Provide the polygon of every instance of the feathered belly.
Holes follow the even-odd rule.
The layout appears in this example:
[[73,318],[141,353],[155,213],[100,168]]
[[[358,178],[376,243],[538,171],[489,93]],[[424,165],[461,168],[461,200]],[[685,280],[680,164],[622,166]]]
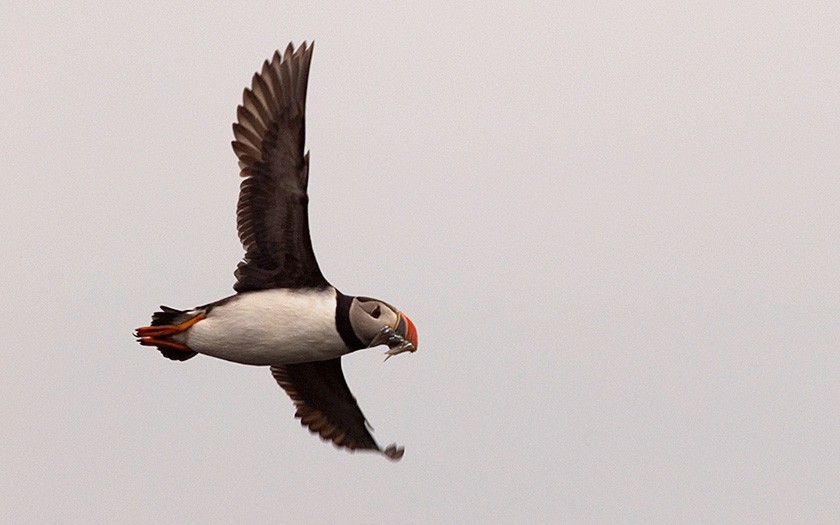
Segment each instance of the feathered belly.
[[335,291],[324,291],[276,289],[240,294],[212,308],[205,319],[197,323],[186,332],[183,342],[199,353],[239,363],[255,365],[272,365],[323,360],[337,357],[349,352],[336,330],[335,319]]

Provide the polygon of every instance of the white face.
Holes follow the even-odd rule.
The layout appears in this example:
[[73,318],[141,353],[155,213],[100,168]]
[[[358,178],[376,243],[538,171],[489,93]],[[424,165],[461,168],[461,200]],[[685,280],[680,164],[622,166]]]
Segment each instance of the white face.
[[398,314],[397,310],[385,302],[370,298],[362,297],[355,297],[350,307],[349,317],[353,330],[361,342],[367,345],[371,343],[376,335],[385,327],[395,327],[398,320]]

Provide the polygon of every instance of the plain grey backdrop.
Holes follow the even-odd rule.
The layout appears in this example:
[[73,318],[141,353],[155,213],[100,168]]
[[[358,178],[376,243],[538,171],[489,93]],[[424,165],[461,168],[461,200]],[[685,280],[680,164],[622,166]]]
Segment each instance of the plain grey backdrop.
[[[707,2],[700,6],[669,2],[485,2],[476,7],[446,2],[341,4],[313,1],[240,4],[147,2],[4,3],[0,15],[2,290],[0,310],[0,523],[515,523],[836,522],[840,519],[840,328],[840,225],[840,10],[834,2]],[[403,462],[334,450],[298,426],[291,403],[267,371],[201,357],[179,364],[135,343],[131,333],[161,303],[185,308],[229,295],[241,252],[234,219],[239,180],[230,127],[250,76],[275,49],[316,39],[308,102],[307,141],[311,150],[310,211],[314,246],[325,276],[346,293],[379,296],[406,311],[419,327],[420,351],[384,362],[381,348],[346,357],[345,373],[380,442],[406,445]]]

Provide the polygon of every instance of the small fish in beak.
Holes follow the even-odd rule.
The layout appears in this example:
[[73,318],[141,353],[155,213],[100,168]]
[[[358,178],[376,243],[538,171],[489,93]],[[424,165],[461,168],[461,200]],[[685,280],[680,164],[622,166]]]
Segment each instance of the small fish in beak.
[[417,350],[418,340],[416,328],[411,320],[400,311],[395,326],[387,326],[383,327],[370,343],[369,347],[377,346],[384,343],[389,347],[385,360],[391,357],[404,352],[414,352]]

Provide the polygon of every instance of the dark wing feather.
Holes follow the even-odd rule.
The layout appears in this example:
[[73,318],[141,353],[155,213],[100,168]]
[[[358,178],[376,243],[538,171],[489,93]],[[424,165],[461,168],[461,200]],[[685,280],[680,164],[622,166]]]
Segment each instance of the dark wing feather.
[[282,57],[276,51],[271,60],[264,63],[261,72],[254,75],[251,87],[243,92],[243,104],[237,107],[237,122],[233,126],[235,140],[231,143],[239,161],[242,178],[237,213],[238,233],[246,253],[235,274],[237,281],[233,288],[238,292],[271,288],[328,287],[317,263],[310,239],[307,207],[308,153],[304,156],[306,91],[312,48],[305,43],[295,51],[290,43]]
[[348,386],[343,375],[340,357],[329,360],[295,364],[271,366],[271,371],[278,384],[285,390],[296,406],[295,417],[300,418],[302,424],[325,440],[331,440],[337,447],[345,447],[351,450],[361,449],[376,450],[395,460],[400,459],[404,452],[404,448],[391,445],[383,450],[378,445],[368,430],[366,420]]

